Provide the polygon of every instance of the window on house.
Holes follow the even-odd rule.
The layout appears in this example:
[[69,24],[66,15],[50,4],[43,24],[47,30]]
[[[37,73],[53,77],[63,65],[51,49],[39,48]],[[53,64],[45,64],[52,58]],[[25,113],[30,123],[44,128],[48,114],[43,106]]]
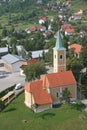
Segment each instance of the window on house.
[[59,97],[60,95],[60,93],[58,91],[56,94],[56,97]]

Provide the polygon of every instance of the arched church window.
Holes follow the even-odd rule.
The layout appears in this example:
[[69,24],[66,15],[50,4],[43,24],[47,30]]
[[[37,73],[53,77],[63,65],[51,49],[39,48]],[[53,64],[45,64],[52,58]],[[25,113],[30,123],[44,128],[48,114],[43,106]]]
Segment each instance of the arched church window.
[[60,59],[63,59],[63,57],[64,56],[60,55]]

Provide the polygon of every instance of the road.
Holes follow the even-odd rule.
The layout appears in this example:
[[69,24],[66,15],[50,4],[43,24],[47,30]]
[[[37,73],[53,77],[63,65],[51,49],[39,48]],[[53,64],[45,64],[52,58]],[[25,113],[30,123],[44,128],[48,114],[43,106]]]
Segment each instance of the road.
[[[19,72],[11,73],[8,72],[4,70],[5,76],[1,77],[0,80],[0,92],[11,86],[15,84],[20,83],[23,85],[25,84],[25,77],[19,75],[21,74]],[[0,68],[0,72],[2,72],[1,66]]]
[[[7,71],[9,70],[7,70],[3,67],[0,67],[0,92],[4,90],[9,87],[14,86],[12,85],[20,83],[24,86],[26,84],[25,79],[25,77],[20,75],[20,72],[11,73]],[[47,71],[48,73],[52,73],[53,72],[53,68],[48,66],[46,66]],[[4,74],[3,75],[3,73],[4,73]]]

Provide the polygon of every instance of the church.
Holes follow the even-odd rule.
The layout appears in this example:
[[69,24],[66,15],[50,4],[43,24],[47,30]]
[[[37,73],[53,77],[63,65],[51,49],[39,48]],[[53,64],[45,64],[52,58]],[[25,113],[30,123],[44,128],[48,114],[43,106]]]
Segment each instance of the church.
[[73,101],[77,99],[77,84],[73,74],[71,70],[69,71],[66,70],[66,50],[63,46],[61,36],[60,31],[58,31],[58,34],[55,46],[53,49],[53,73],[43,75],[39,80],[27,83],[25,86],[24,91],[25,89],[25,99],[24,103],[25,103],[27,107],[31,108],[34,112],[40,112],[48,109],[52,109],[53,107],[53,105],[58,104],[61,102],[60,99],[62,95],[62,91],[67,87],[71,94],[71,99],[69,100]]

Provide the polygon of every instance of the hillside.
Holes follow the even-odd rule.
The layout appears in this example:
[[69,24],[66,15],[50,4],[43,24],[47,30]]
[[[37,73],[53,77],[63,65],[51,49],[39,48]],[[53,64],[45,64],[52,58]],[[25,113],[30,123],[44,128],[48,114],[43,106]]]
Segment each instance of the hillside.
[[25,106],[24,101],[24,93],[17,98],[3,110],[0,114],[0,120],[1,118],[0,125],[0,129],[3,130],[12,130],[10,129],[17,130],[87,130],[87,114],[86,112],[82,112],[73,107],[72,107],[68,105],[64,105],[57,107],[57,106],[54,108],[50,110],[45,111],[40,113],[35,113],[27,107]]
[[73,0],[72,5],[71,7],[70,5],[70,10],[72,10],[72,12],[76,12],[80,9],[84,10],[83,11],[84,19],[86,19],[87,21],[87,0]]
[[72,4],[73,3],[71,7],[70,6],[71,10],[76,11],[80,10],[78,9],[83,9],[85,12],[87,9],[87,0],[72,0]]

